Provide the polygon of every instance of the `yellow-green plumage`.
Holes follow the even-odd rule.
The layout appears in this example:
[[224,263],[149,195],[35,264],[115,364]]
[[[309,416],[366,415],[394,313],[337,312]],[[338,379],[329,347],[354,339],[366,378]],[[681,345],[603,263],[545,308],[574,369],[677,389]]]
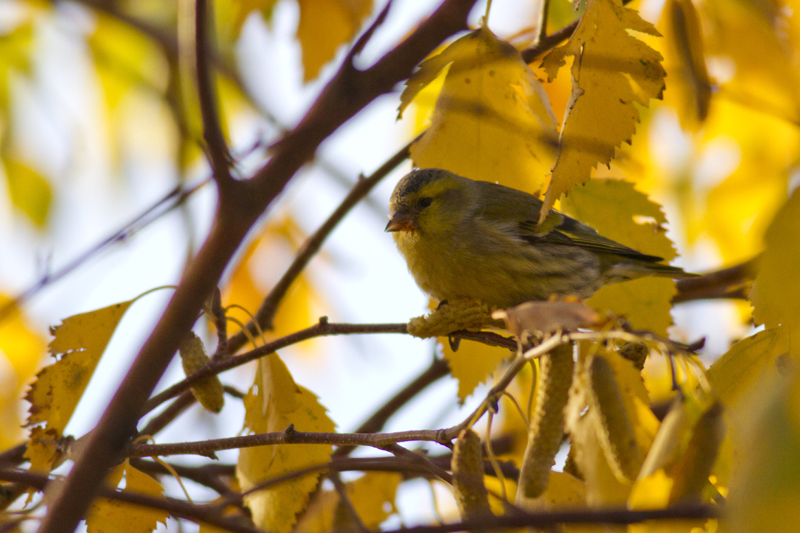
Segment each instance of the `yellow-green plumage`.
[[693,276],[679,268],[657,263],[661,258],[644,254],[603,237],[590,227],[552,209],[537,232],[536,224],[542,202],[530,194],[493,183],[470,180],[441,169],[414,170],[400,181],[393,192],[390,204],[391,218],[386,231],[392,231],[398,248],[407,261],[409,270],[422,290],[438,300],[451,300],[459,298],[478,298],[493,306],[508,307],[530,300],[546,300],[552,295],[587,298],[605,284],[651,275],[677,278]]

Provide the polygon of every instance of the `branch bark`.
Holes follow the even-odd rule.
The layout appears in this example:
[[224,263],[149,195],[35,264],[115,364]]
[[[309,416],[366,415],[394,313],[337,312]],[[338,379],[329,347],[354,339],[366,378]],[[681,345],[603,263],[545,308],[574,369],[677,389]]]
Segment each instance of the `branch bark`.
[[439,8],[410,35],[370,68],[360,72],[353,65],[350,56],[321,94],[298,126],[274,147],[272,159],[248,181],[233,181],[219,203],[210,234],[196,257],[188,267],[176,292],[107,408],[87,444],[86,449],[56,494],[40,528],[40,533],[71,533],[85,514],[91,501],[100,491],[105,474],[121,453],[135,429],[139,414],[178,347],[179,342],[194,323],[205,300],[216,286],[225,268],[249,230],[264,210],[282,190],[298,169],[312,158],[319,144],[343,124],[378,96],[392,90],[395,84],[408,77],[416,66],[447,37],[465,28],[474,0],[445,0]]

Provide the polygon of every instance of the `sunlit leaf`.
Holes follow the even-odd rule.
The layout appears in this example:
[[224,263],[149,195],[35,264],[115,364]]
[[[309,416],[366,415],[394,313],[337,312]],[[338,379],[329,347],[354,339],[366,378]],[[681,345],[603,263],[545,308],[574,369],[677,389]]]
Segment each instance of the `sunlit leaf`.
[[744,442],[742,450],[746,450],[746,460],[741,461],[741,469],[726,504],[726,529],[732,533],[754,533],[793,530],[800,519],[800,415],[800,381],[796,374],[788,379],[775,377],[767,382],[767,386],[748,408],[749,414],[740,422]]
[[[88,533],[149,533],[156,529],[159,523],[166,525],[166,521],[169,515],[166,511],[149,507],[139,506],[118,500],[99,498],[92,503],[86,520],[86,524]],[[112,488],[116,488],[124,472],[125,480],[124,492],[136,493],[157,498],[163,498],[163,488],[155,479],[131,466],[127,460],[112,471],[107,482]]]
[[255,11],[259,11],[268,22],[271,18],[273,9],[278,0],[218,0],[215,3],[215,18],[217,34],[221,39],[223,43],[230,45],[236,41],[239,37],[243,26],[249,15]]
[[[286,367],[276,354],[271,354],[260,363],[254,384],[245,398],[245,428],[254,433],[283,431],[291,424],[299,431],[333,432],[336,428],[313,393],[295,383]],[[240,452],[237,468],[237,476],[244,491],[254,488],[260,483],[305,468],[322,465],[329,461],[332,447],[327,445],[285,444],[281,445],[244,448]],[[316,472],[249,494],[244,499],[252,513],[255,524],[261,528],[282,533],[287,533],[295,523],[297,515],[304,510],[308,502],[310,493],[316,486],[320,473]]]
[[723,355],[716,360],[707,371],[707,377],[715,392],[723,403],[730,408],[738,407],[746,399],[756,383],[785,372],[791,364],[787,357],[789,350],[789,340],[782,329],[769,329],[757,333],[736,343]]
[[31,403],[27,425],[45,424],[44,430],[52,435],[61,436],[88,384],[98,363],[106,348],[119,322],[134,300],[130,300],[92,311],[71,316],[65,319],[61,325],[51,328],[54,338],[49,345],[49,352],[55,356],[61,355],[60,359],[37,374],[37,378],[26,395],[26,400]]
[[496,182],[531,192],[542,190],[552,162],[556,122],[542,86],[514,48],[484,27],[460,38],[440,53],[422,63],[417,71],[409,80],[401,98],[401,113],[420,91],[447,68],[447,74],[433,114],[431,126],[421,140],[414,145],[411,154],[415,166],[443,168],[469,178]]
[[[674,258],[676,253],[663,225],[666,219],[659,205],[637,190],[629,182],[611,179],[595,179],[580,187],[573,189],[568,197],[562,201],[562,210],[596,229],[600,234],[643,253],[663,257],[666,262]],[[605,286],[586,302],[591,306],[600,310],[609,309],[617,315],[626,317],[634,327],[666,335],[666,329],[673,323],[670,314],[671,300],[675,293],[675,282],[669,279],[646,278]]]
[[[751,297],[754,307],[754,314],[756,321],[770,327],[775,327],[781,324],[787,329],[793,340],[800,341],[800,280],[796,274],[800,252],[800,193],[795,192],[778,213],[767,231],[765,238],[765,250],[759,262],[759,271]],[[794,355],[800,356],[800,349],[795,346],[789,348]]]
[[[260,306],[263,300],[282,272],[283,265],[288,265],[295,250],[299,248],[306,236],[291,216],[277,217],[265,227],[260,237],[251,242],[245,251],[223,291],[223,300],[226,305],[236,304],[245,308],[251,313],[255,313]],[[307,327],[317,322],[319,317],[325,315],[326,304],[307,274],[301,274],[293,283],[279,307],[270,331],[264,332],[268,340],[281,337]],[[319,343],[313,340],[297,345],[298,349],[312,354]],[[239,309],[234,308],[229,311],[229,315],[245,323],[251,318]],[[231,334],[237,330],[239,326],[231,326]]]
[[321,68],[333,58],[339,46],[351,40],[357,33],[366,17],[372,12],[373,0],[298,0],[300,8],[300,20],[298,25],[297,34],[302,50],[304,81],[309,81],[317,77]]
[[660,63],[662,56],[631,34],[629,30],[658,35],[654,27],[640,18],[636,11],[622,6],[618,0],[588,0],[586,11],[568,43],[555,49],[544,59],[543,66],[552,80],[569,55],[575,57],[572,68],[573,90],[561,132],[559,152],[541,215],[542,221],[550,206],[574,185],[586,182],[590,176],[591,169],[599,164],[608,164],[614,156],[617,147],[623,142],[630,141],[639,120],[639,112],[634,103],[647,106],[651,98],[660,98],[664,87],[664,70]]
[[742,416],[753,401],[769,392],[769,384],[774,382],[779,376],[786,375],[794,365],[789,357],[789,341],[786,329],[781,327],[760,332],[735,344],[708,369],[707,378],[726,409],[726,421],[729,433],[720,453],[724,457],[720,462],[717,474],[723,484],[727,484],[733,470],[741,466],[746,457],[744,445],[748,435],[742,431]]
[[0,115],[5,115],[9,108],[10,100],[11,75],[14,73],[29,74],[31,70],[31,56],[35,42],[32,22],[26,21],[7,33],[0,36]]
[[28,164],[23,163],[13,158],[7,157],[3,161],[6,178],[11,199],[14,205],[19,209],[33,222],[40,228],[44,227],[48,216],[52,200],[52,189],[47,179],[39,172]]
[[[0,368],[4,369],[2,381],[3,385],[0,389],[0,428],[0,449],[7,449],[19,443],[22,437],[22,423],[20,415],[19,400],[23,388],[34,373],[44,355],[47,343],[43,336],[36,332],[25,316],[16,308],[9,315],[0,321]],[[0,308],[4,308],[11,301],[6,295],[0,294]]]
[[586,481],[586,501],[591,506],[606,504],[621,504],[627,500],[631,487],[630,482],[620,480],[617,466],[612,466],[608,454],[608,440],[612,435],[603,435],[610,429],[605,425],[607,421],[601,418],[601,413],[592,407],[593,383],[589,380],[590,374],[587,370],[592,358],[603,357],[613,372],[615,385],[622,400],[623,414],[629,421],[641,457],[645,457],[654,439],[659,423],[650,409],[647,395],[641,376],[631,363],[612,351],[585,343],[579,343],[579,361],[565,414],[576,461]]
[[[403,478],[399,473],[381,472],[368,472],[354,481],[345,483],[347,493],[362,522],[371,530],[375,529],[392,514],[397,512],[394,502],[397,489]],[[335,524],[336,512],[342,513],[338,508],[341,500],[338,493],[334,490],[327,490],[317,495],[295,527],[295,531],[306,533],[325,533],[336,528]]]
[[105,93],[107,105],[112,109],[116,108],[127,91],[144,86],[156,92],[163,92],[167,88],[169,68],[161,51],[151,38],[115,17],[99,12],[97,18],[95,30],[88,39],[88,44],[95,58],[95,63]]
[[670,99],[675,98],[674,103],[683,127],[691,131],[698,131],[708,115],[712,89],[705,61],[703,36],[697,11],[691,0],[669,0],[664,7],[662,13],[663,34],[669,45],[669,55],[665,56],[664,65],[669,79],[668,88],[665,94],[665,102],[672,103]]
[[512,355],[508,349],[504,348],[487,346],[481,343],[464,340],[460,342],[457,351],[453,351],[448,339],[442,339],[444,357],[448,362],[452,376],[458,380],[458,399],[462,404],[479,384],[487,380],[503,361]]

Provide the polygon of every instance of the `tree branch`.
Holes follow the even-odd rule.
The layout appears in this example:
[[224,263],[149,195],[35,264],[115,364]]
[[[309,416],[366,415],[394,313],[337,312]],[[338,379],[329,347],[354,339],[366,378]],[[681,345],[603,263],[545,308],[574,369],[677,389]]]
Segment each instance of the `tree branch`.
[[187,269],[179,286],[154,330],[145,343],[91,436],[82,455],[56,493],[40,528],[40,533],[71,533],[85,513],[92,499],[102,487],[102,481],[108,469],[118,457],[135,429],[139,414],[177,349],[180,341],[194,323],[205,300],[216,286],[225,268],[253,224],[301,166],[310,160],[321,142],[378,96],[392,90],[395,84],[409,76],[416,65],[449,36],[466,27],[466,19],[475,0],[445,0],[439,8],[411,34],[366,71],[357,71],[350,61],[343,65],[296,128],[274,147],[272,159],[247,182],[233,181],[227,195],[221,196],[214,222],[207,240]]
[[220,195],[227,194],[226,190],[233,179],[230,173],[230,164],[231,160],[220,124],[215,86],[212,70],[211,47],[209,16],[210,6],[207,5],[207,0],[196,0],[195,9],[195,58],[198,94],[203,125],[203,134],[208,151],[210,162]]
[[149,399],[143,407],[143,415],[150,411],[162,403],[189,389],[195,383],[202,379],[242,365],[268,355],[280,349],[315,337],[331,335],[372,333],[406,333],[406,324],[342,324],[330,323],[322,318],[319,323],[297,332],[281,338],[246,353],[225,359],[213,361],[181,381]]
[[128,457],[149,457],[175,455],[200,455],[213,458],[216,451],[269,445],[302,444],[326,444],[338,446],[367,446],[383,449],[392,444],[410,441],[424,441],[435,442],[449,447],[450,439],[446,438],[443,430],[419,430],[390,433],[351,433],[299,432],[291,425],[284,431],[201,441],[169,444],[132,444],[127,451]]
[[[292,284],[307,265],[313,256],[317,253],[328,236],[357,203],[365,197],[381,180],[404,161],[409,155],[411,145],[418,139],[415,139],[407,144],[391,157],[377,170],[369,178],[360,178],[356,184],[341,203],[325,222],[320,226],[314,234],[308,237],[301,247],[292,263],[264,300],[255,315],[256,322],[262,330],[272,329],[272,323],[280,303]],[[240,331],[228,340],[228,353],[236,353],[247,341],[247,337],[244,332]],[[255,325],[252,321],[247,324],[247,329],[252,336],[256,336],[259,332]]]
[[[175,518],[184,518],[199,524],[204,523],[237,533],[264,533],[259,529],[245,525],[238,521],[221,516],[215,507],[194,505],[184,501],[167,497],[159,498],[129,491],[117,491],[102,487],[97,492],[99,497],[129,503],[147,508],[160,509],[166,511]],[[28,472],[16,471],[0,471],[0,480],[23,483],[40,491],[44,491],[53,479],[45,476]]]
[[386,531],[383,533],[447,533],[463,531],[482,531],[524,527],[547,528],[561,524],[634,524],[652,520],[675,520],[720,518],[721,512],[718,507],[705,504],[684,504],[664,509],[650,510],[631,510],[624,508],[598,509],[581,509],[558,511],[524,512],[520,511],[504,516],[495,516],[447,524],[431,526],[420,526]]
[[695,278],[688,278],[676,281],[678,292],[672,300],[672,304],[705,299],[714,299],[735,298],[742,299],[748,297],[750,287],[758,272],[758,264],[759,256],[735,266],[708,273]]

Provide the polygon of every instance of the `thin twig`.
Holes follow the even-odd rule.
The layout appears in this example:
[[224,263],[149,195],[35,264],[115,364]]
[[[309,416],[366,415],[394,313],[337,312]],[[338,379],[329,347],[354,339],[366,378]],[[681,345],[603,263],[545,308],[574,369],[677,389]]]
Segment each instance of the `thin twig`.
[[328,473],[328,477],[333,484],[335,489],[339,496],[339,505],[343,507],[346,510],[357,530],[363,533],[369,533],[369,528],[365,525],[354,506],[347,492],[347,490],[339,475],[338,471],[334,470],[330,470]]
[[196,399],[192,392],[188,390],[182,393],[163,411],[158,415],[152,418],[138,434],[154,436],[163,429],[189,408],[196,403]]
[[284,431],[201,441],[169,444],[132,444],[127,451],[128,457],[149,457],[173,455],[200,455],[212,457],[216,451],[269,445],[304,444],[326,444],[340,446],[367,446],[384,449],[388,446],[399,442],[416,441],[436,442],[449,447],[449,441],[441,430],[418,430],[389,433],[349,433],[299,432],[291,425]]
[[211,28],[209,22],[209,13],[210,7],[206,0],[196,0],[195,9],[195,60],[199,103],[203,125],[203,133],[215,179],[221,196],[227,193],[230,183],[233,179],[230,173],[230,166],[231,160],[220,124],[214,78],[212,71],[212,63],[209,59],[212,47],[210,38]]
[[452,475],[442,468],[434,464],[422,455],[413,452],[395,443],[383,447],[384,450],[389,452],[398,457],[407,459],[412,463],[416,464],[432,473],[449,484],[452,484]]
[[[238,521],[223,517],[214,506],[197,506],[184,501],[166,497],[162,498],[147,496],[143,494],[129,491],[116,491],[102,486],[98,491],[100,497],[129,503],[147,508],[160,509],[166,511],[175,518],[184,518],[199,524],[203,522],[236,533],[264,533],[260,530],[243,524]],[[23,483],[42,492],[53,479],[42,475],[21,471],[0,471],[0,480]]]
[[125,240],[131,235],[147,226],[180,205],[191,195],[208,182],[208,180],[204,180],[192,186],[184,188],[180,186],[175,188],[113,233],[87,250],[59,269],[53,272],[48,272],[43,275],[27,289],[0,307],[0,321],[4,320],[16,309],[29,300],[46,286],[58,281],[81,266],[88,260],[112,245]]
[[537,17],[538,21],[538,29],[535,44],[538,45],[547,37],[547,26],[550,0],[540,0],[539,12]]
[[211,299],[211,310],[217,334],[218,343],[215,352],[211,359],[226,359],[230,354],[228,345],[227,320],[225,309],[222,307],[220,290],[218,287],[214,292]]
[[406,324],[334,324],[323,320],[313,326],[281,338],[249,352],[222,360],[213,361],[190,375],[185,379],[149,399],[143,407],[143,415],[170,399],[187,390],[195,383],[203,378],[212,376],[268,355],[293,344],[316,337],[330,335],[380,333],[406,333]]
[[[270,329],[279,305],[293,283],[312,258],[319,250],[327,237],[358,202],[364,198],[377,184],[408,157],[411,146],[416,139],[407,144],[386,161],[380,168],[367,178],[360,178],[345,198],[336,209],[314,234],[308,237],[301,247],[292,263],[264,300],[255,315],[256,321],[262,330]],[[241,331],[229,339],[228,348],[230,353],[234,353],[247,343],[247,335]],[[258,329],[252,321],[248,323],[247,328],[251,335],[257,335]]]
[[[199,467],[189,467],[184,465],[168,464],[182,478],[186,478],[212,489],[222,496],[239,494],[226,483],[219,478],[223,476],[230,477],[235,475],[235,471],[232,464],[229,468],[221,469],[217,466],[227,466],[210,463]],[[133,467],[150,474],[171,475],[170,471],[158,462],[139,458],[131,458],[130,462]]]

